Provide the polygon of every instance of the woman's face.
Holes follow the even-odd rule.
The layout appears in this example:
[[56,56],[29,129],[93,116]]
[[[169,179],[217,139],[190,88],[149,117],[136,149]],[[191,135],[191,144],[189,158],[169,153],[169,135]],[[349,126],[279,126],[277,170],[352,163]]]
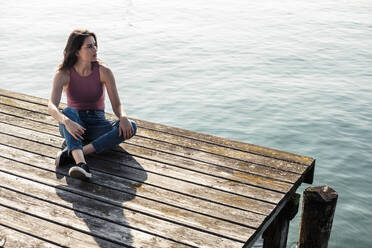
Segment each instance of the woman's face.
[[95,40],[93,36],[86,37],[81,48],[77,53],[77,56],[79,60],[89,62],[93,62],[97,60],[97,48]]

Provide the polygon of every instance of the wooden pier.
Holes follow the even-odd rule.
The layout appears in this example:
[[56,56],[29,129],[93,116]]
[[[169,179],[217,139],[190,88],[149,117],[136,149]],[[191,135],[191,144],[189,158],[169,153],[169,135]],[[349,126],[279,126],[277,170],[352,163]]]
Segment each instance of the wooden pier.
[[[315,161],[311,158],[168,126],[135,119],[138,125],[138,134],[111,151],[87,157],[94,177],[89,183],[68,177],[68,167],[55,168],[54,161],[63,141],[59,133],[58,124],[47,112],[47,100],[27,95],[0,89],[0,247],[200,247],[251,247],[284,207],[302,182],[312,183]],[[113,115],[107,114],[107,118],[113,119]]]

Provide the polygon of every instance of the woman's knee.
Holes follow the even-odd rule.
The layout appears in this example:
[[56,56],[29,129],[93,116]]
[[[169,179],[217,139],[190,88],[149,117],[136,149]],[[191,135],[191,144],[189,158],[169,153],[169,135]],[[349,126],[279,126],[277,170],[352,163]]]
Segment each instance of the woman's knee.
[[[133,128],[133,136],[136,134],[137,130],[137,125],[135,121],[131,120],[128,121],[131,123],[131,124]],[[116,126],[114,127],[119,128],[120,122],[119,120],[118,120],[114,122],[113,126]]]
[[134,132],[133,131],[133,136],[136,135],[137,129],[137,125],[135,121],[131,120],[130,121],[130,122],[133,128]]

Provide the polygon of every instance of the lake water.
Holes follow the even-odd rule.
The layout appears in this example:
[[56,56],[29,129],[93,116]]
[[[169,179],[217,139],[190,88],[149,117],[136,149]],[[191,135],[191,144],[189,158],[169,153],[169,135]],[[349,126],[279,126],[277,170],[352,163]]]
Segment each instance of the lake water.
[[[317,159],[314,186],[329,185],[339,193],[339,197],[329,247],[334,248],[371,248],[372,218],[372,56],[372,2],[368,0],[343,1],[339,0],[285,0],[281,1],[265,0],[258,1],[226,0],[171,0],[149,1],[140,0],[84,1],[37,1],[15,0],[2,2],[0,10],[0,87],[45,98],[49,97],[53,74],[62,59],[62,53],[69,33],[76,28],[87,28],[98,35],[99,56],[114,72],[120,96],[130,116],[143,119],[309,156]],[[293,247],[297,240],[300,214],[291,223],[288,247]],[[299,188],[299,194],[310,185],[304,185]]]

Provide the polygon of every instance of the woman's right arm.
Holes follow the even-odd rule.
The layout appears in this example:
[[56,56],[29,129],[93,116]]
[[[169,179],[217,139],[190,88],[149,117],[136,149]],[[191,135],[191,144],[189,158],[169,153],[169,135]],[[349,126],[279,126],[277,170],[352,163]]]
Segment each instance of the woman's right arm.
[[69,74],[58,70],[54,77],[52,90],[50,98],[48,104],[48,113],[55,119],[60,123],[64,125],[69,133],[77,140],[80,139],[84,140],[82,136],[86,130],[82,126],[75,122],[71,120],[61,112],[59,111],[58,107],[60,102],[63,89],[69,82]]
[[66,119],[68,119],[64,114],[59,111],[58,107],[60,102],[63,89],[64,86],[68,84],[69,80],[69,75],[62,71],[57,71],[54,77],[53,81],[53,85],[51,95],[48,104],[48,113],[55,119],[60,123],[65,124]]

